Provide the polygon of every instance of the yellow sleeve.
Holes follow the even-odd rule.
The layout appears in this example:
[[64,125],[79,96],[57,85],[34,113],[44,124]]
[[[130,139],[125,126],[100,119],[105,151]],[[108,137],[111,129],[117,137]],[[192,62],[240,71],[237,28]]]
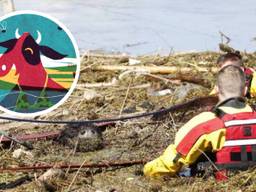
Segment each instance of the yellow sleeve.
[[144,175],[151,177],[158,177],[164,175],[168,175],[172,176],[176,174],[181,169],[183,165],[189,165],[195,162],[200,155],[202,151],[216,151],[220,149],[223,145],[225,140],[225,129],[221,129],[213,132],[209,134],[202,135],[197,141],[186,156],[181,156],[178,160],[173,162],[177,155],[176,147],[179,143],[189,131],[195,127],[197,121],[197,125],[210,119],[215,116],[209,112],[205,112],[195,117],[182,127],[176,135],[175,144],[169,145],[162,155],[156,159],[146,164],[144,168]]
[[251,82],[250,91],[249,89],[251,97],[256,97],[256,72],[254,72],[253,75]]

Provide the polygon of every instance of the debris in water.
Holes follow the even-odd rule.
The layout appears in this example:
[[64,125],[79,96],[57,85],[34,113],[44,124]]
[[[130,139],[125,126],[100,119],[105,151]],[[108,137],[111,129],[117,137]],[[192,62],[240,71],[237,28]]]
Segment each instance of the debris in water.
[[134,59],[130,58],[129,59],[129,65],[136,65],[141,63],[141,61],[139,60]]
[[63,178],[65,174],[64,173],[61,169],[53,168],[48,170],[37,179],[40,181],[46,181],[50,180],[54,178]]
[[29,151],[24,151],[26,150],[19,148],[21,149],[18,149],[14,150],[13,154],[12,155],[13,158],[19,159],[23,157],[28,157],[26,158],[32,159],[33,158],[33,154]]

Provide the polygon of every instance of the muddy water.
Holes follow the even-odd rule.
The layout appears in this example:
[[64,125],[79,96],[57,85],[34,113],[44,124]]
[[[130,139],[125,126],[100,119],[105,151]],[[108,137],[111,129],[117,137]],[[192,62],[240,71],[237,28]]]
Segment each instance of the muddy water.
[[117,1],[109,0],[60,0],[56,1],[52,0],[37,1],[31,0],[14,0],[15,4],[17,10],[29,9],[48,13],[56,17],[67,25],[73,33],[78,42],[80,49],[87,50],[100,50],[125,52],[133,54],[167,53],[174,48],[175,51],[204,50],[217,50],[217,46],[220,41],[219,31],[223,32],[231,38],[231,46],[244,50],[253,51],[256,49],[256,41],[251,41],[256,35],[256,2],[253,0],[242,1],[234,0],[214,0],[210,1],[200,0],[179,0],[174,1],[166,0],[155,1],[143,0],[121,0]]

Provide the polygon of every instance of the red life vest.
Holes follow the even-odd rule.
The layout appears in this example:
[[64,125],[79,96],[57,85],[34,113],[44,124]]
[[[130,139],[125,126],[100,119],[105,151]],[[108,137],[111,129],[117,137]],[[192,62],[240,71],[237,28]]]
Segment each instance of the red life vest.
[[238,98],[230,98],[220,103],[212,109],[212,112],[216,114],[216,118],[199,125],[184,137],[183,142],[180,142],[176,149],[178,153],[174,161],[175,162],[182,156],[188,154],[192,147],[199,137],[205,134],[224,128],[226,129],[224,146],[220,150],[215,153],[205,151],[205,153],[200,156],[194,164],[190,165],[191,173],[192,175],[200,173],[204,173],[211,164],[209,160],[213,161],[220,171],[215,172],[216,179],[219,180],[227,179],[227,170],[240,169],[246,169],[251,166],[256,164],[256,111],[250,112],[243,112],[235,114],[228,114],[223,111],[219,106],[227,106],[237,108],[241,108],[245,107],[245,100],[242,98],[236,97]]
[[216,164],[219,168],[228,169],[245,169],[251,166],[256,164],[256,112],[242,112],[244,113],[232,114],[225,114],[221,119],[223,120],[226,131],[226,139],[224,145],[222,149],[216,153]]

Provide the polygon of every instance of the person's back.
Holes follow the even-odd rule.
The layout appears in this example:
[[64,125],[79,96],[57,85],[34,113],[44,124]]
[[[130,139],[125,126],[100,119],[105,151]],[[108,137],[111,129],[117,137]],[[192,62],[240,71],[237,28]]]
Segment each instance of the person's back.
[[[181,169],[183,165],[190,165],[196,162],[202,153],[203,152],[210,152],[213,154],[217,154],[217,162],[219,165],[226,164],[231,164],[231,157],[230,155],[236,152],[240,153],[242,151],[236,149],[240,146],[231,146],[236,148],[235,149],[228,148],[229,153],[225,152],[226,143],[233,139],[232,138],[229,133],[234,134],[225,123],[225,119],[228,122],[232,122],[233,117],[238,121],[247,119],[248,120],[254,117],[255,113],[252,111],[251,107],[246,104],[243,98],[245,90],[245,76],[240,67],[229,65],[219,71],[217,79],[218,95],[220,100],[219,104],[210,112],[204,112],[193,118],[177,132],[174,144],[169,146],[160,157],[146,164],[144,168],[144,172],[146,176],[174,175]],[[245,139],[256,139],[256,126],[251,127],[250,131],[246,127],[244,132],[243,125],[238,125],[240,132],[236,138],[238,140],[242,138]],[[252,150],[250,143],[244,143],[246,147],[246,153],[250,154]],[[240,133],[245,132],[253,132],[248,138]],[[236,163],[241,164],[241,162],[238,157]],[[252,161],[252,158],[247,158],[247,161]],[[224,149],[226,156],[222,154]],[[225,157],[225,160],[224,160],[220,157]],[[242,114],[242,119],[240,119]]]

